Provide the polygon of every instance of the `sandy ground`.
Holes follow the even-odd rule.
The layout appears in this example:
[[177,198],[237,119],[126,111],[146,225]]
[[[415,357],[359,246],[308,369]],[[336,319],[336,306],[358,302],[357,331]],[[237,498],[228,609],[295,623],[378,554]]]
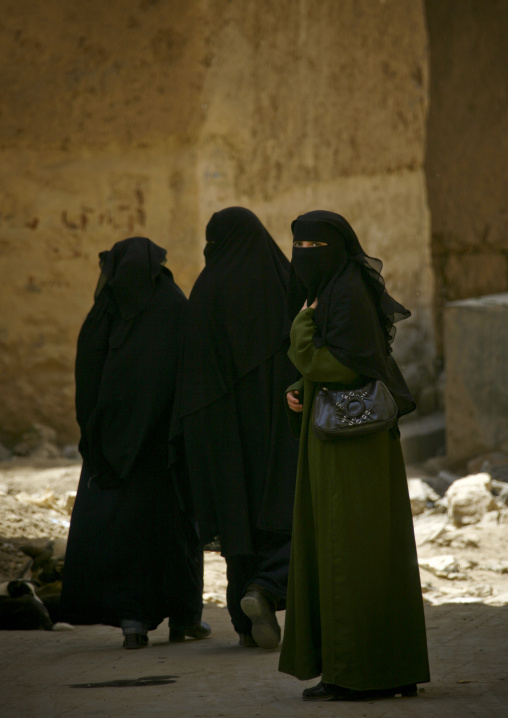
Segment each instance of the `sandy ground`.
[[[301,702],[301,690],[316,681],[303,683],[277,672],[278,651],[240,648],[224,605],[226,580],[224,561],[218,554],[205,554],[205,619],[213,626],[212,638],[169,645],[165,625],[150,634],[150,647],[141,651],[123,651],[119,629],[101,626],[80,626],[68,631],[1,632],[0,637],[0,717],[33,718],[184,716],[198,718],[268,716],[350,716],[372,718],[445,718],[470,716],[499,718],[508,716],[508,572],[508,523],[492,523],[492,517],[480,524],[458,530],[448,524],[444,515],[428,512],[414,519],[420,562],[438,557],[453,557],[456,569],[446,577],[437,570],[420,569],[426,607],[432,682],[422,687],[417,699],[394,699],[362,704],[331,703],[313,704]],[[0,464],[0,539],[0,580],[9,577],[27,561],[15,548],[21,536],[32,538],[65,537],[68,529],[68,492],[75,490],[80,469],[77,463],[17,460]],[[98,686],[94,684],[138,680],[138,685]],[[419,475],[417,468],[408,475]]]
[[[188,641],[184,644],[168,644],[165,626],[152,633],[149,648],[138,651],[126,651],[121,648],[121,638],[119,629],[101,626],[78,627],[69,632],[4,632],[1,636],[0,663],[0,715],[4,718],[142,718],[154,716],[201,718],[227,718],[323,716],[339,718],[505,718],[508,714],[508,609],[477,604],[431,606],[427,604],[426,609],[432,683],[422,686],[418,698],[406,699],[399,698],[359,704],[335,703],[311,704],[301,701],[301,690],[317,681],[300,682],[277,671],[278,651],[241,648],[237,643],[226,609],[207,605],[203,615],[213,628],[213,636],[203,641]],[[96,683],[149,680],[156,677],[165,682],[161,685],[149,685],[98,687]]]

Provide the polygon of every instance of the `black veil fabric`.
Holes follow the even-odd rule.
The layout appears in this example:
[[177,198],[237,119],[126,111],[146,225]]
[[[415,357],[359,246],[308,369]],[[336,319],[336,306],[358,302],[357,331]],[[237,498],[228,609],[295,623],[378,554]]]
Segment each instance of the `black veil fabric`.
[[[145,237],[133,237],[116,243],[111,250],[99,253],[101,273],[107,278],[107,284],[111,289],[123,320],[130,320],[137,316],[147,304],[155,290],[155,279],[161,273],[162,267],[166,260],[166,251]],[[101,292],[96,290],[95,297]]]
[[186,299],[163,264],[167,252],[146,238],[134,237],[115,244],[109,252],[100,253],[102,271],[93,306],[79,333],[76,361],[76,413],[81,432],[80,449],[84,461],[71,521],[63,581],[62,604],[70,622],[120,624],[123,618],[144,621],[151,631],[166,616],[176,625],[192,625],[201,620],[202,602],[202,554],[197,549],[198,538],[189,498],[182,512],[182,487],[186,486],[181,464],[168,465],[167,435],[177,379],[177,363],[184,332]]
[[243,207],[230,207],[213,214],[206,229],[207,246],[205,250],[206,265],[196,281],[189,298],[188,330],[181,370],[180,417],[186,416],[210,404],[230,391],[235,383],[274,354],[289,335],[290,323],[284,312],[273,308],[284,306],[289,272],[289,262],[256,215]]
[[[115,333],[110,338],[110,345],[117,348],[125,341],[133,321],[136,317],[147,305],[155,291],[156,279],[161,273],[166,259],[166,251],[145,237],[133,237],[116,243],[111,250],[99,253],[101,273],[94,297],[97,300],[105,286],[108,286],[117,306],[121,319],[115,328]],[[172,281],[174,277],[170,271],[166,270]]]
[[[327,247],[302,248],[294,247],[291,267],[287,302],[289,316],[293,319],[307,300],[309,305],[318,296],[314,319],[317,329],[314,339],[315,347],[326,346],[339,361],[364,376],[382,380],[390,390],[396,401],[401,415],[414,411],[415,404],[408,387],[391,353],[391,345],[395,336],[395,323],[410,316],[410,312],[387,293],[381,272],[383,262],[367,255],[362,248],[351,225],[341,216],[330,211],[318,210],[299,216],[291,225],[294,238],[326,243]],[[300,268],[308,262],[314,267],[312,279]]]
[[285,412],[283,391],[297,379],[297,372],[288,357],[290,323],[285,302],[290,263],[260,221],[251,211],[240,207],[231,207],[215,213],[206,227],[206,264],[189,297],[186,341],[180,369],[178,422],[173,421],[170,437],[183,436],[190,484],[202,545],[218,536],[224,556],[255,554],[258,530],[290,536],[298,450],[298,443],[291,435]]
[[187,300],[175,283],[171,272],[162,265],[167,252],[146,238],[134,237],[119,242],[109,251],[100,254],[102,275],[95,296],[95,302],[82,327],[78,340],[75,370],[77,419],[81,430],[80,451],[95,478],[95,482],[105,488],[123,483],[135,465],[150,436],[157,428],[166,454],[168,446],[164,440],[168,430],[170,411],[175,392],[177,362],[183,336]]

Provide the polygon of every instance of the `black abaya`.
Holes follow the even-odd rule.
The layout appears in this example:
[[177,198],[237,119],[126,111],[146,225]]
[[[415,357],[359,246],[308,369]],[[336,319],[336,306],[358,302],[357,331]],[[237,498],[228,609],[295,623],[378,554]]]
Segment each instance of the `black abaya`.
[[[289,432],[283,398],[286,386],[296,379],[297,373],[287,357],[289,324],[285,311],[285,296],[290,264],[257,217],[247,209],[233,207],[214,214],[207,228],[206,267],[198,278],[189,299],[189,315],[182,370],[180,412],[190,479],[202,543],[206,544],[218,536],[228,567],[228,606],[236,631],[250,634],[250,621],[241,612],[240,601],[249,581],[267,590],[281,608],[285,599],[298,445]],[[270,554],[280,556],[270,568]]]
[[176,370],[185,317],[186,299],[174,282],[170,271],[160,266],[166,252],[144,238],[133,238],[117,244],[110,253],[101,253],[102,276],[96,295],[96,301],[81,330],[76,361],[76,405],[81,434],[80,448],[84,461],[70,528],[64,575],[62,602],[70,620],[120,625],[122,619],[141,621],[152,629],[166,616],[173,627],[190,626],[200,622],[202,608],[202,553],[197,550],[197,535],[189,513],[181,510],[174,484],[181,481],[181,467],[174,463],[171,469],[167,468],[167,436],[176,383]]

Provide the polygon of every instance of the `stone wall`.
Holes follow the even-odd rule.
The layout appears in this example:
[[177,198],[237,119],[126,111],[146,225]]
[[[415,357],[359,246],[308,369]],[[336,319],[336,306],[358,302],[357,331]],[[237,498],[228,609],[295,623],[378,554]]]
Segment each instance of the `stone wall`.
[[445,395],[447,446],[447,456],[452,461],[458,461],[488,452],[501,451],[508,454],[508,294],[500,294],[448,303],[445,309],[445,345],[447,368],[447,375]]
[[367,253],[383,258],[387,284],[393,295],[412,309],[413,317],[400,328],[395,351],[424,412],[435,408],[430,229],[423,169],[427,104],[427,47],[423,2],[412,0],[325,0],[317,4],[309,0],[237,0],[170,0],[90,0],[84,7],[61,0],[5,2],[0,25],[0,82],[3,89],[0,122],[0,276],[2,287],[0,318],[0,440],[9,442],[36,420],[54,427],[63,443],[77,439],[73,405],[73,366],[77,333],[91,302],[98,273],[97,252],[130,235],[143,234],[168,249],[168,265],[187,294],[202,267],[204,228],[212,211],[237,203],[254,210],[288,254],[290,250],[290,221],[298,214],[318,207],[339,211],[352,222]]
[[430,102],[427,145],[426,174],[432,221],[432,247],[436,277],[436,308],[438,349],[442,355],[442,313],[445,302],[508,290],[508,132],[508,98],[506,38],[508,31],[508,3],[502,0],[426,0],[426,8],[430,47]]

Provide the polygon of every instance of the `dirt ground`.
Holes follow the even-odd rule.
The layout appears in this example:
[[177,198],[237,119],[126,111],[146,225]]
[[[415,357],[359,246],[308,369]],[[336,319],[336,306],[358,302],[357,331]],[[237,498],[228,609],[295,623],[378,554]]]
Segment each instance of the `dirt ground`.
[[[302,682],[277,672],[278,651],[240,648],[225,608],[225,561],[216,553],[205,554],[205,618],[214,630],[210,639],[170,645],[165,625],[150,634],[150,647],[140,651],[123,651],[120,630],[103,626],[78,626],[66,631],[0,632],[0,717],[5,718],[63,718],[167,716],[201,718],[312,716],[383,718],[506,718],[508,711],[508,523],[494,523],[491,518],[473,526],[454,530],[442,514],[427,512],[414,520],[421,564],[443,556],[444,565],[453,556],[455,568],[448,574],[433,567],[421,571],[426,610],[432,682],[421,687],[418,699],[396,699],[356,704],[341,703],[311,704],[301,701],[301,690],[317,681]],[[69,493],[76,489],[80,466],[76,463],[19,460],[0,464],[0,581],[11,577],[27,560],[16,548],[21,535],[30,538],[66,537],[69,519]],[[416,468],[409,475],[420,475]]]
[[[316,681],[302,682],[277,672],[278,652],[241,648],[237,643],[226,609],[207,604],[203,618],[211,624],[214,633],[209,639],[176,644],[167,643],[167,629],[162,626],[151,634],[150,647],[139,651],[126,651],[121,648],[121,638],[119,629],[101,626],[78,627],[69,632],[5,632],[1,635],[0,670],[0,715],[4,718],[148,718],[152,716],[183,718],[230,718],[322,716],[338,718],[505,718],[508,714],[508,608],[486,606],[482,604],[454,605],[426,606],[432,682],[422,687],[418,698],[408,699],[399,698],[360,704],[337,703],[311,704],[301,701],[301,690]],[[96,683],[146,679],[157,677],[166,682],[161,685],[94,687]]]

